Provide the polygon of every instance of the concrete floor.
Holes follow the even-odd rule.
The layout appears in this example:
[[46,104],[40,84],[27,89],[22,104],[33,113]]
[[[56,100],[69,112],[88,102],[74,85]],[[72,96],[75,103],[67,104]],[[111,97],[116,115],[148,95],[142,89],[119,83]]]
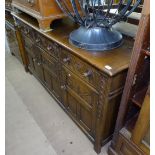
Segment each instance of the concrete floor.
[[[13,56],[9,52],[9,51],[6,45],[6,155],[96,155],[96,154],[93,148],[93,145],[84,134],[69,117],[60,107],[53,99],[38,81],[31,75],[25,72],[23,67],[21,63]],[[109,144],[102,148],[100,155],[107,155],[106,151]]]

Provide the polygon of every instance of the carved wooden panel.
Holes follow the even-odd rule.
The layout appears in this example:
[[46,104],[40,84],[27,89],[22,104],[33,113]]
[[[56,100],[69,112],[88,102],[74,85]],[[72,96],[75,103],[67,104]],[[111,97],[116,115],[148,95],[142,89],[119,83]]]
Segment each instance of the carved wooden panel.
[[21,26],[20,27],[22,34],[23,34],[28,37],[33,41],[34,39],[34,30],[33,29],[22,22],[18,20],[17,19],[17,23]]
[[66,108],[70,111],[74,118],[75,117],[83,127],[90,135],[94,136],[95,124],[95,118],[96,108],[98,101],[98,92],[92,87],[91,87],[85,83],[79,78],[67,69],[66,68],[62,69],[63,81],[62,89],[65,91],[65,96],[64,100]]
[[10,27],[6,24],[6,36],[8,43],[8,45],[12,54],[15,55],[22,63],[22,59],[20,53],[17,39],[16,34],[16,30],[15,29]]
[[98,82],[100,79],[100,75],[99,71],[98,71],[91,66],[86,63],[80,59],[81,58],[76,57],[64,49],[63,48],[61,49],[60,58],[61,60],[60,61],[68,68],[80,76],[80,78],[81,78],[92,85],[94,87],[97,89],[99,89],[99,82]]
[[51,57],[46,53],[44,53],[46,52],[42,53],[42,61],[44,76],[44,82],[47,88],[55,95],[57,99],[61,100],[61,94],[60,90],[61,92],[60,86],[59,71],[59,67],[58,62],[57,60]]
[[59,56],[59,46],[55,43],[50,40],[42,35],[36,31],[34,31],[34,36],[36,45],[43,49],[50,55],[56,58],[60,57]]
[[41,54],[43,52],[39,47],[35,46],[31,40],[29,38],[25,37],[24,38],[25,50],[26,50],[29,60],[29,66],[28,66],[31,72],[37,76],[42,82],[43,80],[43,71],[42,67]]

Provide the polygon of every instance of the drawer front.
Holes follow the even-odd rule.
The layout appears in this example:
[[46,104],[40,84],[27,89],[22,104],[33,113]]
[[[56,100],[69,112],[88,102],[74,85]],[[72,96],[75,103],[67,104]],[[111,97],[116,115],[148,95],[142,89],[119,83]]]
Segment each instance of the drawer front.
[[50,55],[56,58],[60,57],[59,56],[59,45],[58,47],[57,43],[55,43],[44,36],[36,31],[34,31],[34,36],[36,45],[43,49]]
[[83,61],[79,58],[71,54],[67,51],[64,49],[62,49],[60,55],[61,62],[68,68],[79,76],[80,76],[80,78],[84,80],[90,84],[98,90],[99,90],[99,82],[97,81],[100,81],[100,75],[99,71],[98,71],[93,67]]
[[17,2],[22,5],[30,9],[34,10],[38,12],[40,11],[39,4],[39,0],[14,0],[14,2]]
[[98,101],[98,95],[96,91],[92,88],[91,88],[86,84],[79,79],[75,74],[70,72],[68,69],[64,68],[62,72],[62,75],[63,79],[61,87],[62,89],[65,93],[63,93],[64,95],[64,99],[63,99],[65,107],[66,107],[73,117],[77,119],[81,126],[93,137],[94,135],[95,122],[96,114],[96,108]]
[[35,43],[35,45],[41,48],[46,51],[49,55],[55,57],[55,58],[59,58],[60,48],[58,44],[50,40],[35,30],[29,26],[20,21],[18,21],[19,25],[20,25],[22,34],[28,37],[31,41]]
[[35,38],[34,37],[34,30],[32,28],[20,21],[18,21],[21,29],[22,34],[26,36],[32,40],[33,42]]
[[34,58],[37,57],[38,57],[39,53],[38,52],[35,48],[34,46],[35,46],[33,42],[31,41],[32,40],[27,37],[23,35],[22,39],[23,38],[24,45],[27,50],[27,52],[33,56]]

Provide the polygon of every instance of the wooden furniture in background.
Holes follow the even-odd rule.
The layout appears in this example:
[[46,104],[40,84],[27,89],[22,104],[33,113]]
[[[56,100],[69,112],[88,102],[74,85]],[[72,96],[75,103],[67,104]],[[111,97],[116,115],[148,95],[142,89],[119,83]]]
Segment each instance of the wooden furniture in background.
[[[15,12],[17,8],[19,10],[28,14],[37,19],[37,20],[39,24],[40,29],[44,31],[48,31],[51,30],[50,25],[54,20],[63,18],[65,15],[61,10],[57,4],[55,0],[13,0],[12,2],[12,6],[13,6],[15,10],[14,10]],[[66,3],[68,3],[69,9],[72,9],[71,4],[69,0],[67,0]]]
[[128,73],[125,86],[122,97],[118,115],[115,129],[111,145],[109,148],[109,155],[114,155],[118,154],[129,155],[133,154],[136,155],[149,155],[149,141],[150,115],[149,117],[150,111],[149,90],[146,89],[149,89],[150,67],[150,54],[149,50],[150,38],[150,0],[145,0],[139,27],[137,35],[135,41]]
[[12,0],[5,0],[5,10],[10,11],[12,10],[12,5],[11,7]]
[[20,14],[12,13],[21,31],[26,54],[28,58],[28,68],[30,71],[41,83],[66,112],[76,123],[94,144],[95,151],[99,153],[101,149],[101,146],[108,142],[111,138],[114,128],[122,91],[123,90],[131,54],[131,49],[133,46],[133,39],[125,37],[123,45],[116,49],[109,51],[94,53],[83,50],[75,47],[69,43],[68,38],[71,31],[78,27],[74,23],[67,19],[58,22],[53,25],[53,31],[47,32],[40,31],[37,21],[23,13]]
[[8,7],[5,11],[5,23],[6,37],[8,44],[11,54],[17,57],[20,62],[24,65],[25,71],[28,71],[27,64],[28,63],[27,60],[28,60],[24,52],[25,52],[24,49],[22,40],[20,32],[18,28],[19,27],[17,27],[12,15],[11,14],[11,9],[8,9]]

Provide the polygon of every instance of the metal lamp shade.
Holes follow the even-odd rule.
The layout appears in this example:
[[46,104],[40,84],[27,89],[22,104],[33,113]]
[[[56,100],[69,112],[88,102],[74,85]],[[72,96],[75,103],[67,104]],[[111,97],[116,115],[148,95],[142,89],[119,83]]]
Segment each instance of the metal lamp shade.
[[[111,11],[113,7],[114,1],[115,0],[70,0],[71,5],[72,7],[72,11],[68,6],[68,0],[56,0],[56,1],[63,12],[71,18],[72,20],[80,25],[80,27],[72,32],[71,33],[69,37],[69,42],[77,47],[85,49],[89,51],[103,51],[113,49],[119,47],[121,44],[123,39],[122,34],[112,29],[112,25],[113,25],[122,20],[123,20],[132,13],[141,2],[141,0],[138,0],[133,2],[133,0],[118,0],[118,1],[115,5],[115,10],[112,14]],[[132,3],[132,7],[131,9],[131,5]]]

